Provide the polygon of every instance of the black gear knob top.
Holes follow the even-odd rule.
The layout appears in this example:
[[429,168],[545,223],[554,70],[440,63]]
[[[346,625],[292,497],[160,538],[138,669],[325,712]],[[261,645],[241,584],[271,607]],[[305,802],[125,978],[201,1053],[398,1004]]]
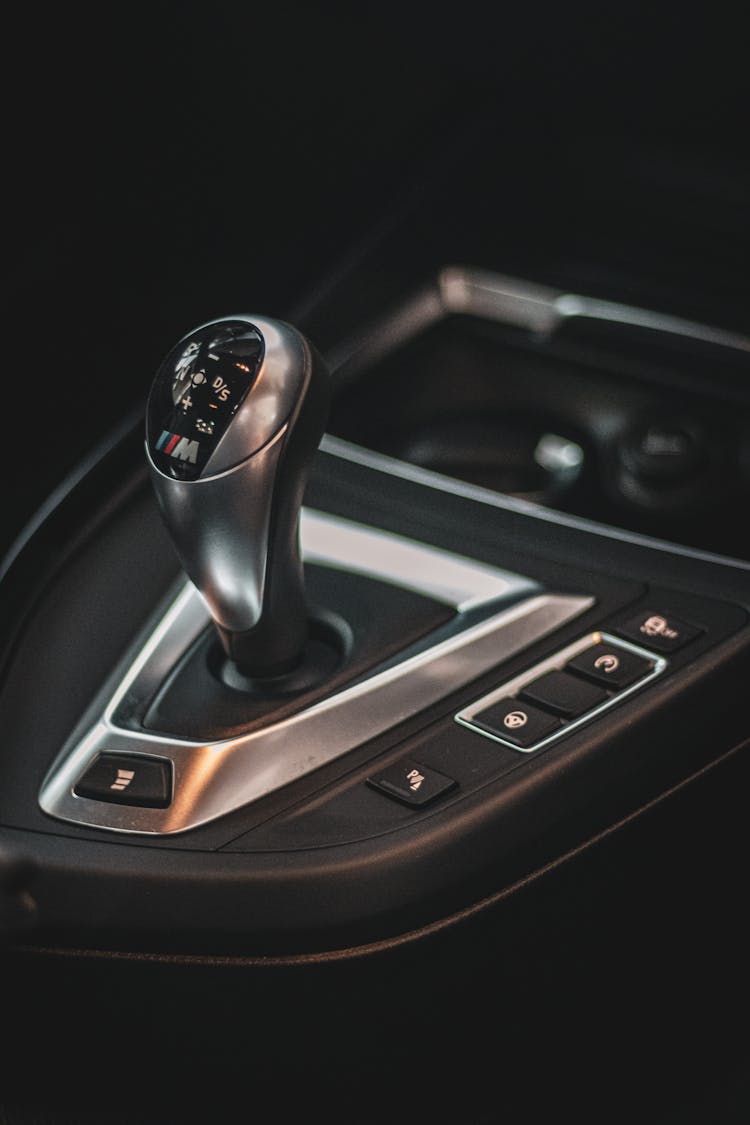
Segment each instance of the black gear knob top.
[[300,658],[307,636],[307,610],[299,542],[299,515],[311,461],[325,428],[329,399],[329,378],[323,361],[301,333],[283,321],[244,315],[209,322],[182,338],[160,364],[148,401],[146,423],[146,452],[158,503],[185,570],[205,599],[227,655],[250,676],[273,676],[290,670]]

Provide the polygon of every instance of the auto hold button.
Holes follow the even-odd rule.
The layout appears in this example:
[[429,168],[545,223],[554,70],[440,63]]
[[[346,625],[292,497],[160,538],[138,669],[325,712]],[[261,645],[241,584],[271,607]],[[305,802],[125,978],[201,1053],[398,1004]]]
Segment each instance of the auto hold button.
[[172,787],[172,767],[170,761],[145,756],[114,753],[101,753],[74,787],[74,795],[106,802],[141,807],[164,808],[170,804]]
[[471,721],[476,726],[496,736],[513,743],[522,748],[530,747],[558,729],[561,725],[559,719],[532,706],[513,698],[505,698],[473,716]]
[[669,653],[675,651],[705,631],[701,628],[660,610],[645,610],[631,618],[621,626],[617,627],[615,631],[626,638],[634,640],[655,651]]

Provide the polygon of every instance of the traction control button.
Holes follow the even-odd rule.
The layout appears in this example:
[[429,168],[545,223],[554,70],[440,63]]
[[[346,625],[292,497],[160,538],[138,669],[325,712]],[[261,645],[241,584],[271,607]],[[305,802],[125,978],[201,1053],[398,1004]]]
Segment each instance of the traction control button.
[[490,733],[521,747],[531,746],[559,729],[562,724],[559,719],[531,705],[512,698],[505,698],[473,716],[472,723]]

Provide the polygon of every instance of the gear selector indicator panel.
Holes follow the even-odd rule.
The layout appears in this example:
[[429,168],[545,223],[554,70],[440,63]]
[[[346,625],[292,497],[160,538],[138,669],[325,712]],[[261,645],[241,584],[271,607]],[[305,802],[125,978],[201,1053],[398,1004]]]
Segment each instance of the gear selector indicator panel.
[[147,439],[151,458],[160,471],[176,479],[192,481],[199,478],[237,411],[256,380],[264,352],[264,338],[255,326],[245,321],[224,320],[220,325],[208,325],[180,341],[164,359],[157,375],[148,404]]

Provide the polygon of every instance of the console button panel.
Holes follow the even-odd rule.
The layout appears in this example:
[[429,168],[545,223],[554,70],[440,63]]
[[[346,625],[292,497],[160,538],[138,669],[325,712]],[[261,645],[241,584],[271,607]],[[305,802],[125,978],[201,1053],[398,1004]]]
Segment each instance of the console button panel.
[[525,753],[536,751],[582,724],[588,722],[661,674],[668,665],[664,657],[606,633],[594,632],[582,638],[467,706],[454,716],[457,722],[487,737]]

